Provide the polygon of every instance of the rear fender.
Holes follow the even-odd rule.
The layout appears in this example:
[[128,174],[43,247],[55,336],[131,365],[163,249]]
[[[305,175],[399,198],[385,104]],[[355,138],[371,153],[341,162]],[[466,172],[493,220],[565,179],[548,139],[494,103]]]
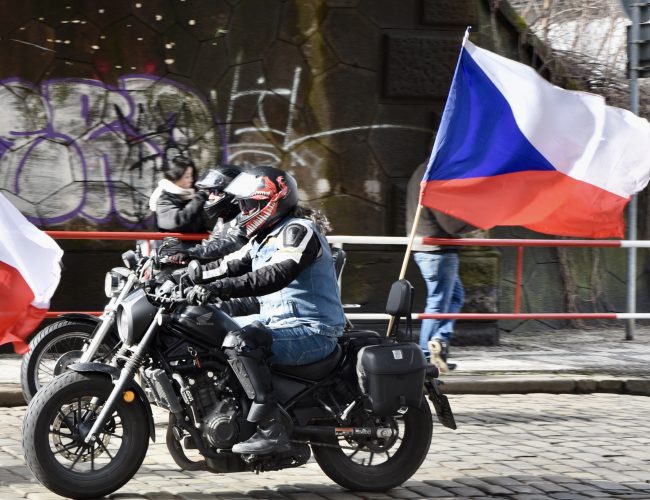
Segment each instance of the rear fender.
[[[95,373],[110,377],[113,381],[119,378],[121,370],[118,368],[107,364],[92,362],[87,362],[85,363],[76,363],[69,366],[68,369],[79,373]],[[143,390],[140,385],[134,383],[128,387],[129,390],[133,390],[147,409],[150,439],[155,443],[155,426],[151,406]]]

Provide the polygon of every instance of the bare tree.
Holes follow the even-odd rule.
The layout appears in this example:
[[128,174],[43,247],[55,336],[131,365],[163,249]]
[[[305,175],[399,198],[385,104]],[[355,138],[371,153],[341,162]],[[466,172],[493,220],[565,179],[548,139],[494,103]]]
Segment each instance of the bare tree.
[[[604,96],[608,104],[629,109],[629,83],[627,77],[626,26],[630,23],[620,6],[619,0],[591,0],[587,3],[583,0],[510,0],[511,5],[527,22],[530,35],[534,35],[545,44],[549,54],[544,67],[561,67],[560,71],[551,71],[556,83],[575,88],[591,91]],[[650,118],[650,83],[641,79],[640,90],[640,115]]]

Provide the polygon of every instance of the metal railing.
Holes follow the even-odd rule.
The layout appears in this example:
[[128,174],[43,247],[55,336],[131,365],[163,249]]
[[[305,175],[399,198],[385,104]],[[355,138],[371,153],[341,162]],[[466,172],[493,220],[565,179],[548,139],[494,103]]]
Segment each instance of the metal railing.
[[[521,294],[523,270],[523,256],[525,247],[581,247],[604,248],[650,248],[650,240],[575,240],[553,239],[491,239],[485,238],[451,239],[416,237],[414,243],[421,245],[442,246],[446,245],[459,246],[515,247],[517,251],[515,286],[514,309],[513,313],[440,313],[436,314],[422,313],[413,313],[412,318],[416,320],[429,319],[496,320],[561,319],[565,320],[578,319],[650,319],[650,313],[521,313]],[[125,232],[45,231],[54,239],[93,239],[116,240],[158,240],[172,236],[183,240],[196,241],[204,239],[206,234],[135,232]],[[331,244],[342,248],[345,244],[366,245],[396,245],[407,246],[408,237],[388,237],[331,235],[326,238]],[[351,320],[389,320],[389,315],[380,313],[346,313]],[[46,316],[53,317],[66,313],[80,313],[100,315],[101,311],[49,311]]]

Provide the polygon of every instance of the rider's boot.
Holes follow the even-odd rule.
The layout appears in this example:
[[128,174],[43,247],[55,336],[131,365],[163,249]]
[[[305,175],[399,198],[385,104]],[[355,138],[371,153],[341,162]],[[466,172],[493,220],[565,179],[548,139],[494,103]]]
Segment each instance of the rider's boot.
[[250,454],[266,454],[286,451],[290,449],[288,433],[281,419],[272,385],[272,379],[270,369],[267,361],[271,353],[272,335],[261,323],[255,322],[239,330],[228,334],[223,343],[224,350],[232,368],[247,394],[253,401],[247,417],[248,421],[259,424],[257,430],[248,440],[234,445],[232,449],[233,453]]
[[287,431],[281,420],[279,410],[274,409],[267,417],[258,422],[258,426],[257,430],[248,440],[235,444],[232,449],[233,453],[262,455],[287,451],[291,448]]

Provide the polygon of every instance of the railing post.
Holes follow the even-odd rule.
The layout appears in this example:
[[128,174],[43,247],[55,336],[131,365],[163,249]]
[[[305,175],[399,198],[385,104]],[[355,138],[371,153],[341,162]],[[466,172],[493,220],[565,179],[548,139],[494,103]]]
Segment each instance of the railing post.
[[519,315],[521,307],[521,289],[522,285],[523,265],[523,250],[524,250],[522,246],[517,246],[516,271],[515,295],[514,306],[514,313]]

